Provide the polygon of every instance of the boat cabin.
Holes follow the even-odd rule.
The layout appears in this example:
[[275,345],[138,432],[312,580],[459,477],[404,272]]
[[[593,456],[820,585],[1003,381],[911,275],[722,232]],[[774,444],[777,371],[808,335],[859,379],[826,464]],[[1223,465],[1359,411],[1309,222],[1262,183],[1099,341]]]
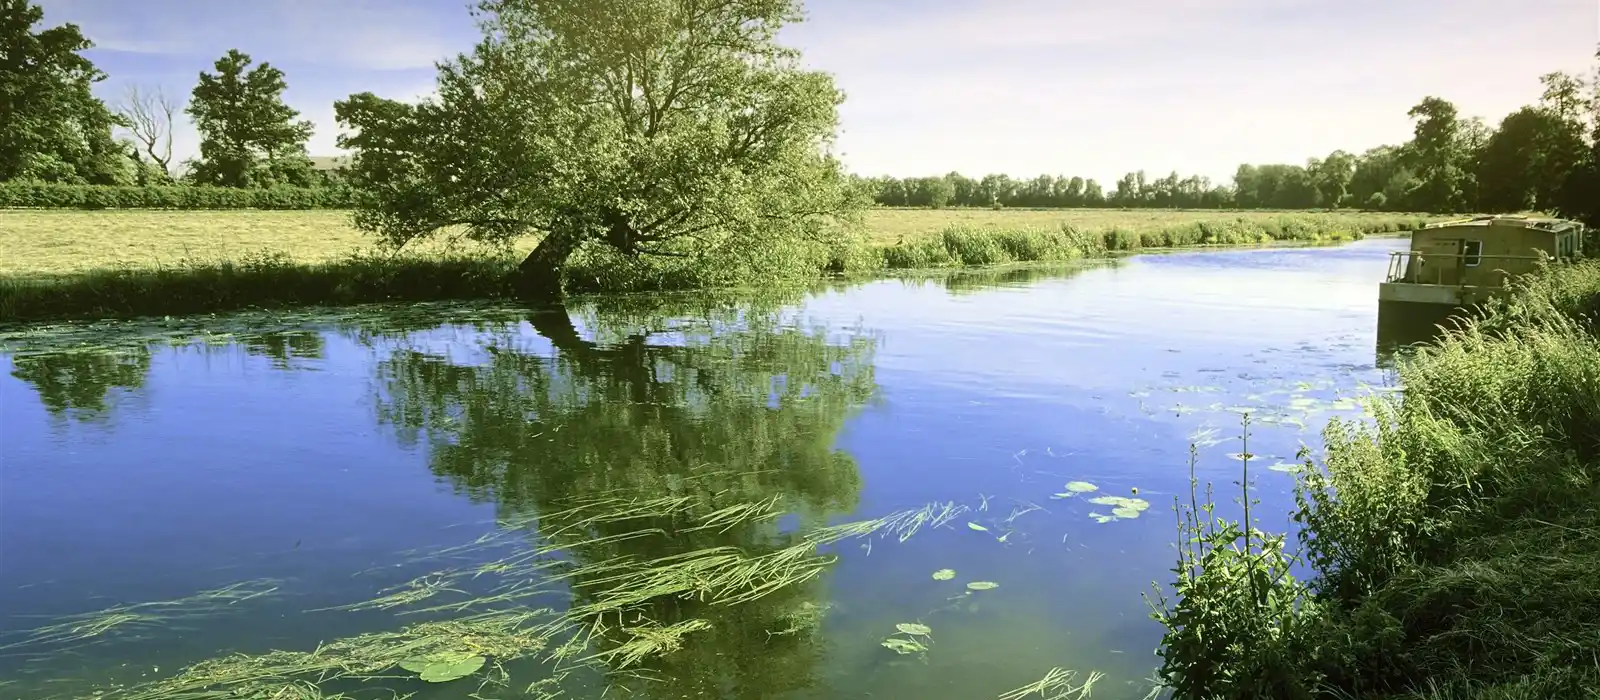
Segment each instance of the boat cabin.
[[1578,257],[1582,251],[1583,227],[1575,222],[1519,216],[1483,216],[1468,219],[1435,223],[1412,232],[1410,250],[1393,254],[1388,277],[1380,289],[1380,300],[1460,305],[1480,303],[1495,291],[1504,287],[1507,278],[1533,271],[1542,259],[1563,260]]

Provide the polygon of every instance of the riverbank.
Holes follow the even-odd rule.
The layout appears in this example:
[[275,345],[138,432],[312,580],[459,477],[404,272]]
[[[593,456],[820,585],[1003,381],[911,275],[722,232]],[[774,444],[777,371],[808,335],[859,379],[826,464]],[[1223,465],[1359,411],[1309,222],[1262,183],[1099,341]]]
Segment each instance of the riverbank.
[[[374,250],[343,213],[254,211],[163,212],[0,211],[0,245],[9,252],[0,266],[0,322],[185,314],[300,305],[511,297],[517,264],[527,247],[502,250],[467,245],[426,247],[394,254]],[[915,269],[1056,261],[1183,246],[1256,244],[1283,241],[1335,241],[1409,230],[1427,222],[1427,217],[1367,213],[1169,212],[1094,210],[1040,211],[874,210],[867,221],[867,236],[799,268],[802,275],[873,274]],[[578,255],[566,269],[567,287],[574,292],[641,291],[682,287],[685,283],[669,274],[620,276],[600,257]]]
[[[1590,261],[1533,277],[1463,331],[1443,338],[1400,366],[1405,397],[1376,404],[1371,424],[1333,422],[1325,431],[1325,459],[1307,463],[1297,482],[1300,552],[1314,573],[1305,583],[1283,576],[1292,559],[1270,535],[1208,524],[1209,513],[1187,521],[1185,535],[1200,535],[1200,546],[1184,549],[1175,599],[1163,607],[1169,632],[1161,648],[1167,680],[1177,698],[1350,697],[1436,700],[1593,697],[1600,686],[1600,519],[1600,348],[1600,261]],[[1242,539],[1249,554],[1243,557],[1230,547]]]

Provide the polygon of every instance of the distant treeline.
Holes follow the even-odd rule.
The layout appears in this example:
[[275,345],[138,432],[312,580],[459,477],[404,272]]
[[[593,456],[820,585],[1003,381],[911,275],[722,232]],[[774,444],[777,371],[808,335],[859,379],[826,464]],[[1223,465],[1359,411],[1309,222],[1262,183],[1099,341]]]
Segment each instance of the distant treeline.
[[887,177],[862,178],[879,205],[929,207],[1072,207],[1298,209],[1357,208],[1388,211],[1473,212],[1559,211],[1594,223],[1600,203],[1600,77],[1589,80],[1559,72],[1540,76],[1544,89],[1540,102],[1518,109],[1492,128],[1480,118],[1462,118],[1453,103],[1429,96],[1407,111],[1415,122],[1414,137],[1404,144],[1379,146],[1357,155],[1341,150],[1300,164],[1242,164],[1229,184],[1214,183],[1205,177],[1172,174],[1152,179],[1143,170],[1126,174],[1108,191],[1094,179],[1052,174],[1023,180],[997,174],[974,178],[959,173],[902,179]]

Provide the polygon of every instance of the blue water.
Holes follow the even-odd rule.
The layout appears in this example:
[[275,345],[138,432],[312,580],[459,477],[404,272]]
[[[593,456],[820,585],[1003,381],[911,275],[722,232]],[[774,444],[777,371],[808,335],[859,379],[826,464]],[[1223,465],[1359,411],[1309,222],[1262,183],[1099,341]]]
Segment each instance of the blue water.
[[[775,497],[789,515],[773,523],[567,553],[580,562],[600,551],[651,557],[722,544],[757,551],[821,524],[870,519],[940,501],[969,509],[951,521],[909,536],[845,540],[823,549],[839,557],[816,578],[742,607],[652,602],[657,614],[701,616],[713,626],[685,637],[682,649],[645,664],[653,681],[617,680],[592,667],[564,679],[574,697],[595,696],[608,681],[654,697],[993,698],[1059,667],[1100,678],[1094,698],[1144,697],[1161,633],[1142,596],[1173,566],[1174,496],[1187,497],[1189,444],[1204,441],[1196,471],[1227,501],[1238,495],[1241,408],[1251,408],[1252,477],[1264,529],[1285,529],[1292,475],[1264,467],[1291,462],[1332,417],[1360,417],[1353,399],[1388,381],[1375,346],[1376,286],[1398,241],[1378,239],[1344,246],[1147,255],[1108,264],[881,281],[794,293],[592,300],[558,320],[503,306],[433,305],[29,329],[6,337],[0,370],[0,697],[82,697],[99,689],[133,689],[220,653],[315,649],[318,643],[402,627],[439,613],[335,610],[426,574],[470,569],[505,553],[440,551],[497,534],[525,543],[551,534],[512,521],[611,493],[647,497],[703,492],[717,507]],[[132,609],[149,617],[91,634],[49,637],[38,630],[67,616],[155,601],[184,602]],[[399,671],[385,680],[348,680],[330,691],[383,688],[430,697],[466,697],[485,676],[427,685]],[[510,682],[482,697],[534,697],[525,687],[551,673],[546,662],[507,662]],[[924,652],[901,655],[881,645],[904,622],[929,626]],[[824,611],[814,630],[774,637],[776,621],[795,606]],[[1096,522],[1113,507],[1087,502],[1105,494],[1148,501],[1139,517]],[[244,582],[260,596],[196,602],[195,593]],[[1095,483],[1098,492],[1059,498],[1069,480]],[[972,580],[999,586],[965,593]]]

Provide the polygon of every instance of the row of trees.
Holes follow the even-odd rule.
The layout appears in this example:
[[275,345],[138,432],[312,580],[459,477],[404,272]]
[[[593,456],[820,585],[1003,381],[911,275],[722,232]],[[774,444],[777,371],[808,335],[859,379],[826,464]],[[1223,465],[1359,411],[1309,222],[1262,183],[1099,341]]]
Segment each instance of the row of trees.
[[[1492,128],[1479,118],[1462,118],[1453,103],[1428,96],[1408,112],[1417,124],[1411,142],[1374,148],[1358,155],[1341,150],[1300,164],[1239,165],[1230,185],[1176,173],[1152,179],[1143,170],[1126,174],[1108,191],[1092,178],[1043,175],[1028,180],[997,174],[972,179],[959,173],[917,178],[857,178],[879,204],[891,206],[1147,207],[1158,208],[1356,208],[1443,212],[1569,209],[1596,190],[1586,188],[1600,125],[1600,70],[1592,80],[1559,72],[1540,77],[1545,89],[1540,103],[1517,110]],[[91,87],[107,77],[80,53],[93,45],[74,24],[34,31],[44,15],[30,0],[0,0],[0,172],[0,181],[114,185],[174,183],[181,168],[184,183],[232,187],[313,186],[324,182],[308,160],[305,147],[314,126],[281,100],[287,84],[282,70],[232,49],[215,63],[213,72],[201,72],[186,104],[159,90],[130,85],[122,99],[111,106],[91,94]],[[201,135],[200,156],[181,164],[172,162],[172,127],[177,114],[188,115]]]
[[1024,180],[994,173],[977,179],[958,174],[900,179],[881,177],[863,179],[877,203],[888,206],[1143,207],[1278,209],[1341,208],[1443,212],[1505,212],[1529,210],[1561,210],[1583,217],[1586,204],[1600,199],[1600,188],[1594,181],[1596,143],[1600,140],[1600,68],[1591,80],[1557,71],[1540,77],[1544,90],[1539,103],[1518,109],[1492,128],[1480,118],[1462,118],[1455,105],[1439,97],[1426,97],[1408,112],[1415,122],[1414,137],[1404,144],[1379,146],[1356,155],[1342,150],[1299,164],[1243,164],[1236,169],[1231,185],[1217,184],[1202,176],[1181,177],[1177,172],[1151,180],[1143,170],[1124,175],[1108,193],[1092,178],[1044,175]]
[[[93,86],[108,77],[80,52],[94,46],[73,23],[37,30],[44,12],[29,0],[0,0],[0,182],[24,181],[78,185],[151,185],[176,183],[181,165],[184,183],[242,188],[281,185],[307,187],[321,183],[305,150],[314,126],[281,100],[286,86],[284,72],[266,62],[254,65],[251,56],[232,49],[214,64],[214,72],[201,72],[186,104],[157,89],[130,86],[121,100],[111,105],[91,94]],[[191,119],[200,134],[200,156],[181,164],[173,162],[172,142],[174,118],[181,113]]]

